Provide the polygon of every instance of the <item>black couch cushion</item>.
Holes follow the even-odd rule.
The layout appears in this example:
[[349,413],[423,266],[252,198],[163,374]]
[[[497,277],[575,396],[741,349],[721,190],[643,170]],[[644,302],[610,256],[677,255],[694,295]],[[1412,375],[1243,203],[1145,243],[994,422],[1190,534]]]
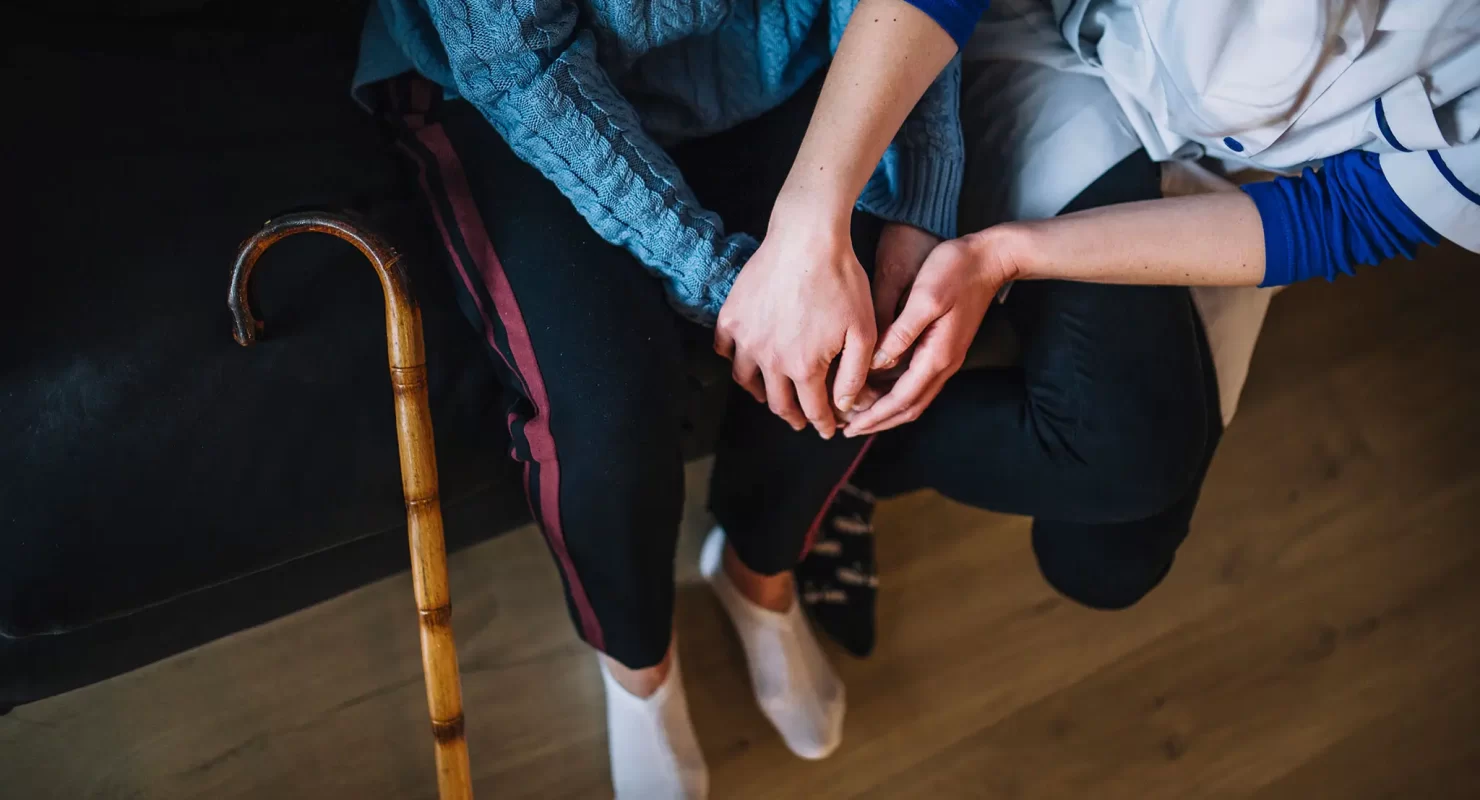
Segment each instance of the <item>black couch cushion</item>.
[[256,278],[267,337],[251,350],[233,343],[224,300],[234,247],[270,215],[298,206],[353,207],[371,215],[410,256],[422,300],[443,496],[450,506],[480,494],[486,535],[526,518],[505,443],[494,378],[406,199],[395,159],[370,119],[347,98],[362,4],[337,4],[276,19],[247,3],[229,12],[108,21],[86,16],[9,25],[0,85],[11,111],[0,145],[8,155],[7,294],[18,311],[0,378],[0,635],[20,638],[71,630],[399,527],[403,519],[379,286],[369,265],[348,246],[324,237],[297,237],[278,245],[262,260]]

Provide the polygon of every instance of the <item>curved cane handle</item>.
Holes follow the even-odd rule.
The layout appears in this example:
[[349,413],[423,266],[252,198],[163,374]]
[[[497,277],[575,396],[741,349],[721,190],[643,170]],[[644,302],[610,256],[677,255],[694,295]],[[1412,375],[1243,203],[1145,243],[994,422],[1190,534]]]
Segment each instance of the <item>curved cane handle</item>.
[[354,245],[371,263],[378,275],[385,297],[387,334],[391,367],[397,371],[423,366],[425,359],[421,333],[419,308],[412,293],[397,250],[361,221],[349,215],[319,211],[306,211],[286,214],[270,219],[262,229],[240,246],[235,259],[227,302],[233,317],[235,340],[244,347],[254,344],[262,332],[262,324],[254,316],[250,306],[248,284],[257,261],[268,248],[287,237],[308,232],[328,234]]
[[434,740],[440,797],[444,800],[462,800],[472,797],[470,768],[465,737],[459,672],[451,624],[451,605],[428,394],[420,313],[396,250],[360,222],[350,216],[325,212],[294,212],[271,219],[238,249],[227,302],[234,319],[234,337],[239,344],[250,347],[259,337],[261,325],[253,316],[248,300],[248,285],[255,263],[269,247],[288,236],[308,232],[326,233],[351,243],[372,263],[380,279],[385,297],[386,330],[414,584],[421,634],[422,659]]

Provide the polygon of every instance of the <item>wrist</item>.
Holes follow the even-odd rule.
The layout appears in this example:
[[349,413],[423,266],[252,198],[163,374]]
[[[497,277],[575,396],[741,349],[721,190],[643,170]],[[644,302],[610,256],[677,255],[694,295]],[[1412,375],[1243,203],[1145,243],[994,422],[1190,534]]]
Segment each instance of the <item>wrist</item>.
[[766,233],[766,239],[798,239],[818,242],[826,240],[851,241],[850,232],[852,209],[839,210],[821,203],[797,202],[782,202],[779,198],[772,211]]
[[806,185],[801,185],[789,178],[774,203],[770,221],[770,227],[811,229],[814,233],[818,231],[840,231],[845,233],[849,230],[856,197],[851,197],[839,187],[819,181]]
[[973,255],[973,262],[985,273],[988,279],[999,285],[1018,280],[1032,279],[1039,276],[1039,265],[1033,261],[1037,249],[1031,246],[1032,231],[1030,226],[1015,222],[1001,224],[969,235],[965,237]]

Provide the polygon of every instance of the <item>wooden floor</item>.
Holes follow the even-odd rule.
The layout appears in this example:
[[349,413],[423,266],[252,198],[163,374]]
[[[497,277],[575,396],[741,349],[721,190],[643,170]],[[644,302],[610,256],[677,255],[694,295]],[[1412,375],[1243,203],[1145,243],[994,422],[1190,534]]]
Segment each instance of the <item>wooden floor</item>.
[[[877,519],[882,570],[881,645],[867,662],[834,654],[850,698],[844,747],[827,762],[791,758],[752,703],[738,648],[715,601],[693,582],[694,535],[687,538],[678,624],[690,699],[718,798],[1291,798],[1480,798],[1480,283],[1480,259],[1450,250],[1415,267],[1371,270],[1358,279],[1296,287],[1276,299],[1239,415],[1218,454],[1191,537],[1167,583],[1131,612],[1101,615],[1055,597],[1034,570],[1025,520],[985,514],[923,494],[886,504]],[[0,796],[7,798],[432,798],[435,791],[408,576],[401,576],[100,685],[19,709],[0,721]],[[535,532],[527,529],[457,555],[451,564],[473,763],[481,798],[595,798],[609,795],[599,675],[566,621],[555,573]]]

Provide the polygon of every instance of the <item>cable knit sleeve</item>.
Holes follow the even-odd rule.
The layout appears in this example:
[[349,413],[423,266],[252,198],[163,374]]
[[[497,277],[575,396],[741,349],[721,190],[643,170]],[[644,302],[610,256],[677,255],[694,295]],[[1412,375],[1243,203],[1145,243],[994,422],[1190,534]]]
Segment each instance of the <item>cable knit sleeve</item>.
[[[886,220],[913,225],[945,239],[957,237],[957,213],[964,169],[965,150],[959,111],[961,80],[961,58],[957,55],[926,90],[894,138],[866,185],[857,203],[858,208]],[[857,0],[832,0],[831,46],[834,53]]]
[[726,235],[718,215],[702,208],[668,155],[644,131],[637,114],[597,62],[594,36],[578,27],[577,5],[564,0],[429,0],[427,5],[447,55],[453,79],[461,96],[477,107],[520,156],[553,182],[601,237],[630,251],[663,282],[676,309],[695,321],[712,325],[739,269],[758,244],[744,234]]

